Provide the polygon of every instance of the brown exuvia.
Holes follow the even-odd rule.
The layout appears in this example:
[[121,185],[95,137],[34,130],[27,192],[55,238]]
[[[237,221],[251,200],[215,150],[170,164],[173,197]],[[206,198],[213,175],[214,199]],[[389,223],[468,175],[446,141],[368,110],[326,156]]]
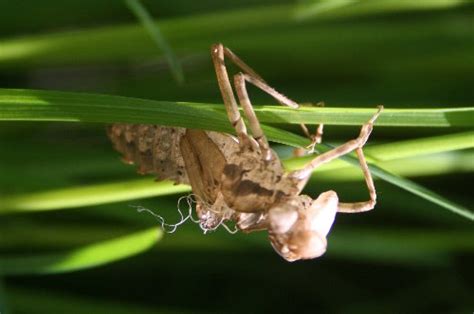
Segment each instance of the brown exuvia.
[[[273,89],[255,72],[232,52],[221,44],[215,44],[210,49],[219,85],[230,122],[236,131],[237,137],[227,134],[209,131],[150,125],[112,124],[107,131],[117,150],[122,153],[125,161],[136,164],[141,174],[153,173],[160,179],[170,179],[177,183],[190,184],[196,197],[196,210],[202,227],[206,230],[212,230],[227,220],[234,221],[238,229],[245,232],[268,230],[270,242],[276,251],[284,258],[289,261],[319,257],[326,251],[326,237],[333,223],[337,212],[356,213],[373,209],[376,201],[376,191],[362,150],[372,130],[374,122],[382,111],[382,107],[363,125],[358,137],[330,151],[316,156],[301,169],[289,172],[285,171],[278,157],[270,147],[254,111],[246,90],[246,82],[251,83],[271,95],[281,104],[297,109],[299,105]],[[354,203],[341,203],[335,191],[326,191],[314,199],[301,193],[313,170],[319,166],[352,151],[356,151],[371,198],[367,201]],[[251,136],[240,114],[224,61],[225,56],[243,70],[234,76],[234,84],[240,104],[248,120]],[[309,150],[313,150],[315,144],[320,142],[322,134],[322,124],[318,127],[315,135],[310,135],[306,126],[302,125],[303,130],[312,140]]]

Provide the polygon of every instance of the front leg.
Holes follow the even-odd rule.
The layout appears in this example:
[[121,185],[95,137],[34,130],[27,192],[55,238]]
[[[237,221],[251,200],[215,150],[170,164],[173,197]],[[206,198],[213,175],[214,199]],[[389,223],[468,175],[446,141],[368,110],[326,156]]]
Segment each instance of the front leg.
[[[274,98],[281,104],[295,109],[299,108],[299,105],[267,84],[253,69],[244,62],[228,48],[219,43],[211,46],[211,53],[219,85],[227,111],[230,120],[238,135],[242,134],[246,135],[246,130],[237,108],[237,104],[230,84],[224,58],[227,58],[240,68],[244,72],[235,75],[235,85],[240,101],[245,113],[248,117],[253,134],[257,138],[261,138],[260,143],[264,148],[268,145],[258,123],[255,113],[249,111],[249,107],[253,111],[249,101],[242,103],[242,99],[249,99],[246,91],[245,82],[249,82]],[[318,126],[315,135],[311,134],[305,124],[300,125],[304,133],[312,142],[308,149],[311,154],[314,150],[314,146],[320,143],[323,125]]]
[[373,128],[373,124],[383,109],[381,105],[377,112],[367,123],[362,126],[360,134],[357,138],[346,143],[332,150],[318,156],[301,169],[292,172],[289,176],[299,180],[298,186],[299,192],[303,189],[312,173],[317,167],[321,165],[355,150],[358,157],[361,168],[363,172],[370,196],[370,200],[365,202],[351,203],[339,203],[338,210],[340,212],[349,212],[353,213],[371,210],[375,206],[376,198],[376,192],[372,177],[367,164],[362,148],[365,144]]
[[376,197],[377,197],[375,188],[373,180],[364,155],[362,149],[363,148],[357,148],[356,153],[359,159],[359,162],[364,175],[365,180],[369,191],[370,199],[369,201],[361,202],[348,203],[344,203],[340,202],[338,205],[338,212],[349,213],[357,213],[372,210],[376,203]]
[[247,130],[244,122],[240,114],[236,100],[232,89],[224,59],[225,53],[224,47],[220,44],[216,44],[211,47],[211,55],[215,70],[218,83],[220,89],[227,113],[229,120],[234,128],[238,136],[242,139],[247,137]]
[[261,212],[251,213],[245,213],[236,213],[234,217],[235,222],[237,227],[242,231],[246,233],[257,231],[260,231],[268,229],[268,225],[267,214]]

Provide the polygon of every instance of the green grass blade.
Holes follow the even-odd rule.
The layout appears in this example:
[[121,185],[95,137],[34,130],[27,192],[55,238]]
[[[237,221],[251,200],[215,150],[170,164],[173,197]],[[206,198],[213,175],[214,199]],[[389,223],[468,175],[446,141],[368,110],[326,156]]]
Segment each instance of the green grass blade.
[[[312,49],[303,49],[298,52],[298,59],[307,61],[319,58],[337,56],[341,54],[335,43],[343,42],[350,46],[357,46],[359,51],[366,45],[369,49],[364,54],[368,61],[375,57],[382,61],[381,56],[386,59],[388,54],[395,57],[400,48],[415,44],[422,46],[438,45],[436,50],[432,51],[431,56],[436,55],[444,61],[448,58],[449,64],[463,66],[463,70],[473,66],[469,62],[473,44],[469,41],[471,34],[467,32],[455,35],[460,39],[454,56],[451,47],[439,46],[440,34],[440,20],[429,20],[413,29],[413,23],[378,23],[374,25],[370,23],[336,24],[331,22],[326,25],[321,23],[305,24],[303,29],[292,17],[295,5],[274,5],[251,8],[177,18],[159,22],[160,29],[178,54],[185,53],[203,53],[216,40],[254,51],[267,52],[277,49],[284,55],[295,51],[295,47],[303,47],[317,37],[318,47],[326,47],[321,53]],[[104,62],[121,62],[156,56],[156,48],[144,34],[141,28],[134,25],[117,25],[87,30],[33,36],[0,41],[0,67],[22,69],[29,67],[51,65],[78,64]],[[365,43],[373,41],[373,36],[367,37],[376,27],[390,45],[386,45],[386,50],[381,46],[376,50]],[[295,63],[280,64],[288,69],[294,68]],[[237,33],[242,34],[238,39],[231,35]],[[279,40],[273,40],[274,36],[278,36]],[[402,54],[405,65],[406,56]],[[427,61],[423,58],[415,61]]]
[[[364,153],[369,161],[377,163],[384,161],[391,161],[399,159],[417,157],[421,156],[448,152],[458,150],[474,148],[474,131],[469,131],[452,134],[399,141],[385,144],[367,145],[364,149]],[[312,159],[311,155],[303,157],[291,158],[285,161],[285,166],[289,169],[296,169],[301,167]],[[335,160],[330,163],[322,165],[317,171],[330,171],[341,168],[345,168],[349,165],[341,160]],[[473,167],[468,164],[467,168]]]
[[[86,187],[75,187],[57,190],[21,195],[5,196],[0,204],[0,214],[5,214],[13,212],[55,210],[103,204],[113,202],[124,201],[146,197],[159,196],[190,191],[189,187],[184,185],[174,185],[168,181],[155,182],[151,179],[141,179],[117,183],[93,185]],[[472,132],[465,132],[446,136],[430,137],[424,139],[417,139],[418,147],[414,150],[414,140],[410,140],[368,147],[367,152],[371,160],[379,160],[388,161],[434,153],[447,152],[458,149],[473,147]],[[472,214],[466,209],[408,180],[392,174],[379,166],[379,161],[370,167],[375,175],[393,184],[431,201],[439,205],[466,217],[472,219]],[[346,179],[358,172],[347,172],[345,161],[336,160],[317,169],[317,175],[322,178],[333,179]],[[311,159],[310,157],[294,158],[284,161],[285,166],[288,170],[298,169]],[[358,160],[352,156],[346,156],[340,159],[345,159],[358,167]],[[428,166],[427,171],[439,171],[439,169],[433,169],[434,165],[422,159],[421,163]],[[469,156],[463,153],[456,161],[465,160],[469,162]],[[417,162],[415,169],[418,175],[423,167]],[[442,158],[437,168],[441,168],[447,162]],[[446,169],[451,170],[453,165],[449,164]],[[467,170],[472,169],[472,165],[466,165]],[[334,172],[338,169],[342,169],[342,173]],[[430,144],[437,145],[435,149]]]
[[311,17],[323,15],[324,16],[330,13],[335,11],[340,8],[343,8],[357,1],[358,0],[306,0],[298,6],[295,11],[295,17],[301,20],[306,19]]
[[364,148],[364,152],[374,160],[381,161],[424,155],[440,153],[448,151],[474,148],[474,131],[458,133],[431,137],[419,139],[408,140],[390,143],[371,146]]
[[[231,132],[229,124],[225,115],[224,105],[158,101],[124,97],[94,94],[33,90],[0,89],[0,121],[50,121],[93,122],[110,123],[115,122],[138,123],[148,123]],[[377,108],[316,108],[304,107],[298,110],[277,106],[265,106],[254,108],[261,122],[300,124],[301,123],[314,124],[361,125],[375,112]],[[376,123],[379,126],[443,127],[469,127],[474,125],[474,106],[464,108],[434,109],[385,109]]]
[[[467,173],[474,173],[474,152],[461,152],[449,152],[425,156],[390,160],[381,162],[377,162],[377,165],[399,176],[412,178],[417,177],[437,176]],[[331,167],[332,163],[322,166],[314,175],[314,179],[318,181],[337,182],[359,181],[363,183],[363,175],[360,169],[341,161],[340,163],[334,163],[339,167]]]
[[191,189],[186,185],[175,185],[171,182],[167,181],[156,182],[153,178],[148,178],[136,180],[113,183],[92,185],[83,187],[75,187],[10,197],[4,197],[0,204],[0,213],[7,213],[11,211],[37,211],[54,210],[87,206],[98,205],[135,199],[160,196],[179,193],[187,192]]
[[181,85],[184,81],[184,76],[182,68],[180,63],[174,53],[171,47],[165,38],[162,34],[158,25],[152,18],[146,9],[143,5],[139,0],[124,0],[129,9],[131,10],[141,23],[146,30],[150,35],[152,39],[161,50],[163,53],[169,65],[173,75],[176,81]]
[[434,192],[412,181],[396,175],[376,166],[371,166],[371,170],[376,176],[401,188],[423,198],[444,208],[449,210],[454,213],[464,217],[474,222],[474,211],[457,204]]
[[[104,61],[110,62],[123,60],[140,56],[156,56],[156,48],[144,34],[141,28],[130,24],[104,27],[78,32],[65,32],[4,40],[0,40],[0,67],[4,66],[9,67],[13,64],[23,67],[41,64],[62,64],[70,62],[72,54],[76,63]],[[244,34],[250,34],[257,29],[264,27],[285,25],[289,24],[289,10],[295,7],[291,5],[273,6],[206,14],[161,21],[158,24],[164,35],[177,52],[183,51],[183,47],[194,47],[195,51],[203,49],[207,52],[210,45],[209,39],[214,38],[225,40],[232,33],[238,30]]]
[[368,229],[370,230],[348,228],[346,229],[342,228],[329,236],[328,254],[342,257],[378,261],[383,261],[394,264],[401,263],[409,265],[435,262],[449,262],[452,258],[452,252],[471,252],[474,248],[474,235],[472,232],[463,230],[436,230],[428,229],[424,230],[402,229],[389,228],[383,229]]
[[53,253],[38,255],[29,255],[14,256],[0,255],[0,273],[4,275],[19,275],[42,274],[48,274],[68,272],[94,267],[106,264],[132,256],[148,249],[158,241],[162,235],[161,231],[157,228],[151,228],[110,240],[108,240],[59,253]]
[[[377,110],[374,105],[374,108],[339,108],[329,107],[317,108],[304,106],[296,110],[290,108],[278,106],[261,106],[255,107],[255,111],[261,122],[300,124],[298,123],[315,124],[323,123],[329,125],[360,125],[366,122]],[[379,126],[418,127],[452,127],[457,126],[470,127],[474,126],[474,107],[461,107],[457,108],[429,109],[418,109],[420,108],[407,109],[385,108],[375,124]]]
[[350,0],[306,0],[296,8],[296,17],[300,19],[313,18],[337,18],[371,14],[398,13],[404,11],[440,10],[453,8],[464,4],[468,4],[470,1],[458,0],[425,0],[421,1],[399,0],[384,0],[372,1]]
[[[474,221],[474,211],[468,209],[447,199],[440,195],[410,180],[403,178],[388,171],[374,164],[369,164],[369,166],[371,173],[381,179],[416,195],[440,206],[452,212],[462,216],[470,220]],[[347,155],[339,158],[341,159],[355,165],[359,164],[358,158],[353,156]]]

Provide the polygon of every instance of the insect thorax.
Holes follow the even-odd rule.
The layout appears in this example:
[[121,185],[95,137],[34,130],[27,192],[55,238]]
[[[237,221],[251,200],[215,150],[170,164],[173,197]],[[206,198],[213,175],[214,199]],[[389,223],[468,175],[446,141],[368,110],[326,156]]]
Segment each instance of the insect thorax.
[[268,162],[264,160],[260,152],[245,147],[233,155],[228,157],[228,164],[225,166],[222,178],[221,189],[222,193],[227,204],[237,212],[252,212],[267,211],[270,207],[281,199],[297,193],[297,185],[295,181],[286,176],[284,169],[280,161],[275,152],[271,151],[272,157]]

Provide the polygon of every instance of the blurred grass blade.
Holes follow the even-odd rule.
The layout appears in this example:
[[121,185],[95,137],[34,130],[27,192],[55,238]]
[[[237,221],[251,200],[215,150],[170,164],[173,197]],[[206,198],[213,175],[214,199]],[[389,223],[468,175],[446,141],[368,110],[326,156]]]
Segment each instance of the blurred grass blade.
[[[436,193],[412,181],[396,175],[372,163],[369,166],[371,173],[379,178],[414,194],[440,206],[468,219],[474,221],[474,211],[468,209],[447,199]],[[357,166],[359,162],[356,157],[350,155],[346,155],[339,158]]]
[[[189,187],[185,185],[175,185],[171,182],[167,181],[156,182],[152,179],[139,179],[115,183],[93,185],[86,187],[75,187],[57,190],[19,195],[5,196],[0,204],[0,214],[5,214],[13,212],[55,210],[95,205],[155,196],[160,196],[190,191]],[[382,161],[387,161],[433,153],[447,152],[458,149],[473,147],[472,132],[465,132],[456,134],[413,140],[402,141],[388,144],[369,146],[366,150],[370,159],[378,162],[372,162],[370,167],[375,175],[389,182],[459,214],[472,219],[472,215],[469,211],[414,183],[389,172],[376,165]],[[343,169],[347,164],[343,161],[336,160],[317,169],[317,176],[329,180],[346,179],[352,175],[360,175],[360,171],[350,171]],[[292,158],[284,161],[285,167],[291,171],[301,167],[313,157],[307,156],[300,158]],[[358,167],[358,160],[352,156],[346,156],[340,159],[345,159]],[[461,154],[455,160],[468,160],[472,154]],[[415,174],[423,173],[423,169],[418,162]],[[433,171],[434,164],[427,163],[427,171]],[[343,170],[339,177],[336,169]],[[466,165],[468,171],[472,165]],[[446,162],[442,157],[440,162]],[[438,168],[443,165],[438,162]],[[414,147],[416,141],[418,147]],[[427,162],[422,160],[422,164]]]
[[[9,40],[0,40],[0,67],[9,67],[13,65],[22,67],[35,65],[56,64],[70,63],[73,54],[75,64],[84,62],[105,61],[123,61],[138,57],[145,58],[156,55],[156,47],[149,44],[149,39],[142,36],[142,29],[132,24],[116,25],[75,32],[64,32],[16,38]],[[209,38],[214,38],[222,40],[229,38],[229,34],[237,31],[251,35],[257,28],[289,24],[289,12],[295,5],[281,5],[239,10],[230,10],[225,12],[211,13],[167,20],[159,22],[160,28],[177,52],[186,47],[194,47],[195,51],[208,51],[210,45]],[[123,42],[132,43],[134,45],[127,45]]]
[[[410,158],[448,152],[450,151],[474,148],[474,131],[463,132],[445,135],[413,139],[400,141],[383,144],[371,145],[364,146],[364,153],[369,161],[376,163],[386,161],[391,161],[399,159]],[[296,169],[301,167],[312,159],[312,156],[290,158],[285,161],[285,166],[289,169]],[[328,171],[348,167],[347,163],[340,160],[335,160],[330,163],[323,165],[317,169],[318,173],[322,171]],[[473,166],[467,165],[468,170]]]
[[[37,90],[0,89],[0,121],[50,121],[91,122],[110,123],[114,122],[137,123],[149,123],[228,132],[232,132],[223,105],[180,102],[168,102],[107,95]],[[321,123],[339,125],[360,125],[368,120],[376,110],[375,108],[365,108],[303,107],[297,110],[280,106],[259,106],[254,108],[261,122],[298,124],[302,123],[313,124]],[[386,108],[377,121],[376,126],[449,127],[471,127],[474,123],[474,106],[463,108],[435,109],[400,109]],[[302,145],[300,140],[293,138],[284,139],[281,133],[276,137],[269,133],[272,140],[294,146]],[[285,136],[292,136],[287,131]]]
[[459,150],[463,149],[474,148],[474,131],[470,131],[466,132],[463,132],[445,135],[414,139],[390,143],[370,146],[364,148],[364,152],[373,159],[379,161],[396,159],[423,155],[440,153],[453,150]]
[[357,2],[357,0],[306,0],[301,4],[297,6],[295,17],[298,19],[305,19],[336,10],[339,8],[344,7],[350,4]]
[[[459,174],[465,173],[466,174],[474,172],[474,152],[453,151],[451,152],[440,153],[421,157],[415,157],[382,161],[377,163],[377,165],[399,176],[414,178],[415,177],[437,176]],[[334,163],[341,167],[333,168],[325,165],[314,174],[315,179],[319,182],[323,181],[332,182],[340,181],[341,182],[358,181],[362,182],[364,176],[359,169],[341,161],[341,163]]]
[[372,165],[370,168],[374,175],[403,189],[421,197],[444,208],[449,210],[474,222],[474,211],[468,209],[447,199],[440,195],[412,181],[399,176],[393,174],[379,167]]
[[[63,121],[100,122],[106,123],[117,122],[140,123],[150,123],[220,131],[231,132],[224,110],[224,105],[218,105],[155,101],[113,96],[31,90],[22,90],[0,89],[0,120]],[[361,125],[373,114],[375,109],[329,108],[315,108],[303,107],[299,111],[281,107],[267,107],[256,108],[256,112],[262,122],[300,123],[353,124]],[[453,109],[386,109],[377,121],[377,125],[416,126],[472,126],[474,119],[474,108],[457,108]],[[402,188],[463,216],[472,220],[472,213],[468,210],[447,200],[436,194],[414,183],[385,171],[381,167],[372,166],[375,175]],[[308,141],[299,136],[273,128],[265,127],[264,129],[270,140],[293,146],[302,146]],[[353,156],[344,156],[343,159],[358,163]]]
[[[161,196],[187,192],[191,190],[188,185],[175,185],[169,181],[156,182],[152,179],[135,179],[114,183],[97,184],[84,187],[76,187],[16,195],[4,196],[0,204],[0,215],[19,212],[47,211],[106,204],[144,198]],[[468,162],[473,159],[473,154],[454,154],[454,156],[435,155],[430,158],[402,160],[401,164],[394,161],[390,163],[382,162],[381,166],[397,170],[397,174],[402,174],[406,176],[435,175],[462,171],[466,172],[474,170],[474,163],[463,165],[458,163],[463,162]],[[362,180],[360,169],[351,166],[342,161],[339,163],[335,161],[335,166],[331,163],[320,167],[314,175],[320,181],[341,181]],[[297,169],[296,164],[293,160],[288,169]]]
[[347,0],[307,0],[297,6],[296,13],[296,17],[300,19],[311,18],[348,17],[356,15],[380,14],[407,11],[437,10],[448,9],[465,4],[469,3],[469,1],[461,0],[425,0],[421,1],[401,0],[379,0],[375,1]]
[[[272,5],[194,15],[164,20],[158,23],[161,31],[178,54],[207,54],[210,44],[218,40],[243,50],[248,50],[259,53],[268,53],[274,50],[283,55],[294,55],[295,47],[308,47],[308,49],[298,49],[298,59],[304,64],[318,59],[328,63],[340,61],[340,47],[349,47],[354,46],[367,62],[390,60],[393,66],[415,62],[416,66],[429,64],[431,69],[437,69],[444,63],[448,69],[458,68],[467,73],[472,69],[471,57],[473,48],[472,33],[468,31],[470,24],[454,16],[453,22],[459,23],[459,28],[445,29],[438,19],[425,19],[419,16],[397,23],[382,23],[370,24],[351,21],[344,23],[308,23],[303,26],[292,18],[295,5]],[[156,57],[156,47],[143,32],[142,28],[134,24],[128,24],[93,28],[87,30],[52,33],[0,40],[0,68],[18,71],[37,67],[117,62],[122,63]],[[423,47],[431,49],[429,62],[422,57],[410,61],[400,48],[415,45],[424,52]],[[377,42],[377,37],[367,35],[373,32],[375,26],[378,33],[384,34],[384,40],[391,45],[377,45],[378,49],[373,49],[373,44]],[[288,62],[279,66],[279,73],[294,71],[295,63]],[[455,42],[457,49],[453,50],[450,45],[439,45],[439,40],[446,41],[446,36]],[[426,1],[413,1],[413,3],[423,3]],[[350,6],[335,10],[339,12]],[[406,81],[406,75],[399,78]],[[374,4],[379,1],[366,1]],[[426,75],[426,67],[422,67]]]
[[10,197],[4,197],[0,204],[0,214],[12,211],[39,211],[63,209],[103,204],[143,198],[160,196],[185,192],[190,190],[189,186],[185,185],[175,185],[171,182],[167,181],[156,182],[153,178],[146,178],[137,180],[114,183],[92,185],[83,187],[75,187],[28,194]]
[[165,38],[162,34],[158,25],[152,18],[146,9],[143,5],[139,0],[124,0],[129,9],[131,10],[141,23],[146,30],[150,35],[152,39],[161,50],[163,53],[170,67],[172,73],[176,81],[181,85],[184,81],[184,77],[183,70],[179,61]]
[[457,252],[472,251],[474,248],[474,234],[467,230],[446,230],[397,228],[393,228],[377,229],[372,227],[365,229],[342,228],[330,235],[330,243],[328,246],[328,254],[348,258],[346,259],[381,261],[393,264],[420,265],[439,264],[449,265],[452,260],[452,253]]
[[162,235],[161,231],[157,228],[151,228],[110,240],[108,240],[59,253],[55,253],[43,254],[14,256],[0,255],[0,273],[4,275],[20,275],[61,273],[75,271],[99,266],[123,259],[137,254],[148,249],[158,241]]

